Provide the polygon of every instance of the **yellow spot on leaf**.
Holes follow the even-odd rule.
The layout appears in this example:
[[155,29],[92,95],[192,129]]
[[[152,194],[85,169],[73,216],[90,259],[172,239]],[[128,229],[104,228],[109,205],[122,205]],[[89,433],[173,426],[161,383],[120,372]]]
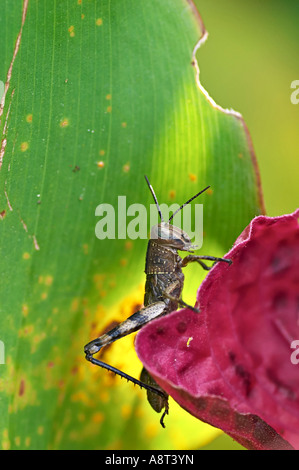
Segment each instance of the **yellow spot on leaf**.
[[124,267],[125,266],[127,265],[128,261],[128,260],[124,258],[120,260],[120,265]]
[[100,157],[101,156],[104,156],[105,154],[105,150],[101,149],[99,152]]
[[130,241],[126,241],[125,244],[125,249],[127,250],[131,250],[133,245],[132,241],[128,240]]
[[3,436],[2,441],[2,449],[5,450],[9,450],[10,448],[10,441],[8,435],[8,430],[6,429],[4,429],[2,435]]
[[110,104],[106,109],[107,113],[111,113],[112,109],[112,107]]
[[121,415],[123,418],[127,418],[131,415],[132,411],[132,407],[130,405],[126,404],[124,404],[121,408]]
[[76,298],[74,299],[73,300],[71,306],[71,311],[74,312],[78,311],[79,305],[79,300],[80,299]]
[[121,125],[124,129],[125,128],[127,127],[127,123],[126,122],[122,122]]
[[48,274],[45,278],[45,285],[50,286],[52,285],[53,281],[53,276],[49,275]]
[[169,193],[169,198],[173,200],[174,198],[175,200],[176,192],[175,190],[174,190],[170,190]]
[[135,412],[135,416],[139,419],[142,419],[143,418],[145,413],[143,408],[140,406],[138,406]]
[[41,332],[41,333],[34,336],[33,341],[31,347],[31,353],[34,353],[37,349],[37,347],[41,341],[42,341],[46,338],[46,334],[45,332]]
[[190,173],[189,176],[190,181],[195,182],[197,181],[197,176],[194,174]]
[[104,168],[105,164],[103,161],[101,161],[97,162],[98,169],[99,168]]
[[83,244],[83,252],[86,256],[88,254],[89,248],[88,244]]
[[18,335],[20,337],[25,337],[33,333],[34,329],[34,326],[32,325],[25,325],[24,327],[19,330]]
[[107,450],[121,450],[123,448],[123,444],[122,440],[118,439],[113,441],[107,446]]
[[74,402],[81,402],[87,405],[89,403],[89,399],[87,393],[83,391],[79,391],[71,395],[71,401]]
[[38,279],[38,283],[41,284],[43,284],[47,286],[51,286],[53,282],[53,276],[51,275],[45,275],[47,276],[40,275]]
[[46,300],[48,296],[48,293],[47,292],[43,292],[41,295],[41,300]]
[[129,163],[128,163],[123,166],[123,170],[126,174],[127,173],[130,171],[130,167]]
[[10,442],[11,441],[7,440],[8,441],[2,440],[2,449],[5,450],[9,450],[10,448]]
[[100,394],[100,398],[101,402],[106,403],[108,403],[110,400],[110,396],[108,392],[106,391],[102,391]]
[[70,126],[69,125],[69,120],[66,118],[64,118],[60,123],[60,127],[62,128]]
[[98,18],[96,21],[96,25],[99,26],[100,26],[104,23],[103,22],[102,18]]
[[73,25],[69,27],[68,30],[68,31],[70,35],[70,37],[74,37],[75,35],[74,27]]
[[156,424],[150,423],[152,424],[148,424],[145,428],[145,434],[147,438],[151,439],[155,437],[158,433],[158,428]]
[[29,123],[31,123],[33,118],[33,115],[32,114],[28,114],[26,117],[26,121]]
[[103,282],[103,281],[105,278],[106,277],[105,274],[100,274],[96,273],[95,275],[94,273],[93,279],[95,283],[97,286],[98,287],[102,286]]
[[22,142],[20,146],[21,151],[24,152],[28,150],[29,146],[28,142]]
[[42,435],[44,432],[44,427],[43,426],[39,426],[37,430],[38,435]]
[[106,96],[106,100],[111,100],[112,95],[111,94],[107,94]]
[[208,190],[206,192],[207,194],[212,195],[213,193],[213,189],[212,188],[208,188]]
[[103,422],[104,418],[104,414],[99,412],[95,412],[97,413],[94,413],[92,417],[92,421],[95,423],[99,423]]
[[27,304],[23,304],[22,307],[22,313],[24,317],[27,317],[29,312],[29,309]]
[[28,447],[30,446],[31,442],[31,437],[29,436],[28,435],[25,439],[25,446]]
[[25,261],[26,260],[30,259],[30,254],[27,252],[25,252],[22,257]]
[[15,441],[15,445],[18,446],[20,446],[20,442],[21,442],[20,436],[16,436],[14,440]]
[[81,14],[81,19],[84,19],[85,15],[83,14]]

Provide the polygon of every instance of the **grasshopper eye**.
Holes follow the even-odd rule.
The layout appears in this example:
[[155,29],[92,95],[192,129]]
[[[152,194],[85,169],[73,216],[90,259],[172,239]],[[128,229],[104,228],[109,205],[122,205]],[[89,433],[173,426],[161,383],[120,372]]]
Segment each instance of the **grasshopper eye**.
[[188,235],[186,235],[183,231],[182,234],[182,238],[185,242],[190,243],[191,243],[191,241]]

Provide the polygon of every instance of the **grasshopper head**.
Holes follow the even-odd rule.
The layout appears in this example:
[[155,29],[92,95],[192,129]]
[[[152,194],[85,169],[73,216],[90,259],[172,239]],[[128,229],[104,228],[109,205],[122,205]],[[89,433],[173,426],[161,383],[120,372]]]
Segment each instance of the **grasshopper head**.
[[165,222],[162,215],[157,198],[153,189],[146,175],[145,174],[145,178],[154,199],[160,218],[162,222],[152,227],[150,237],[152,239],[157,240],[157,243],[161,244],[166,245],[177,250],[186,251],[191,251],[197,248],[197,246],[192,244],[189,235],[185,232],[179,228],[174,226],[169,223],[179,211],[183,209],[186,205],[190,203],[196,198],[211,186],[208,186],[187,201],[174,212],[169,219],[168,222]]
[[166,245],[172,248],[183,251],[191,251],[197,247],[192,244],[189,235],[181,229],[170,224],[165,222],[163,222],[157,225],[156,225],[151,228],[150,238],[156,240],[160,244]]

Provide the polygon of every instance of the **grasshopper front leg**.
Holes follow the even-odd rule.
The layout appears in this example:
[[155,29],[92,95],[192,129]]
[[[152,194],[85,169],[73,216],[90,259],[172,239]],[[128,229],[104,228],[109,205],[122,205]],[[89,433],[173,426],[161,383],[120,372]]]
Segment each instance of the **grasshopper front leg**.
[[[232,261],[229,259],[222,258],[210,256],[206,256],[188,255],[181,261],[181,266],[182,268],[186,266],[191,262],[196,262],[200,264],[205,270],[209,270],[213,267],[216,262],[226,262],[232,265]],[[211,265],[213,266],[208,266],[201,260],[210,260],[215,262]]]

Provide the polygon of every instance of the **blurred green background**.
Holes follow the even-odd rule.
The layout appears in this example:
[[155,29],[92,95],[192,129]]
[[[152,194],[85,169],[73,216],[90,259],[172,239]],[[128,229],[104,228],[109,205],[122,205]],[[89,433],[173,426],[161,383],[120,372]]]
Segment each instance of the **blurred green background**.
[[[298,207],[299,141],[299,105],[292,104],[290,98],[292,91],[291,82],[299,79],[298,47],[299,41],[299,2],[295,0],[284,2],[280,0],[254,0],[250,1],[226,0],[194,0],[209,35],[208,40],[197,52],[201,83],[216,102],[224,108],[232,108],[242,114],[250,132],[259,167],[266,210],[268,215],[274,216],[292,212]],[[227,436],[221,435],[204,449],[236,449],[241,448]]]
[[250,1],[226,0],[194,0],[209,34],[208,41],[197,51],[201,83],[217,103],[226,108],[232,108],[242,114],[249,129],[260,169],[265,204],[268,215],[273,216],[291,212],[298,207],[299,140],[299,105],[292,104],[290,98],[292,91],[291,82],[299,78],[298,46],[299,34],[299,2],[295,0],[284,2],[280,0],[254,0]]

